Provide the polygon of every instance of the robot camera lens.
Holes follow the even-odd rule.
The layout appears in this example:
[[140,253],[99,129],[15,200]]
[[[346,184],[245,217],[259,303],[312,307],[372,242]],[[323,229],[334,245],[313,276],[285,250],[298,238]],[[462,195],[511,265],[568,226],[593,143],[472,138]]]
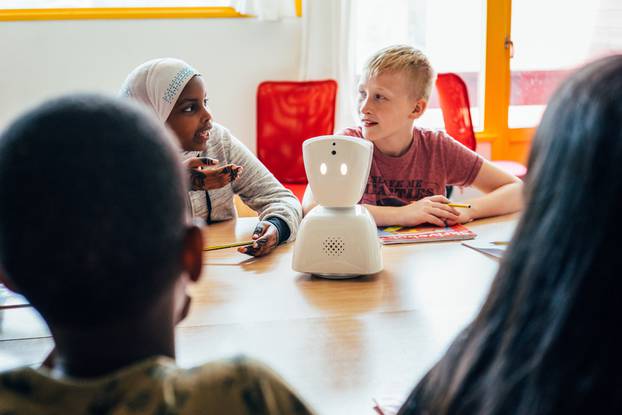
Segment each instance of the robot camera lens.
[[336,151],[334,150],[330,153],[332,153],[332,155],[336,155]]

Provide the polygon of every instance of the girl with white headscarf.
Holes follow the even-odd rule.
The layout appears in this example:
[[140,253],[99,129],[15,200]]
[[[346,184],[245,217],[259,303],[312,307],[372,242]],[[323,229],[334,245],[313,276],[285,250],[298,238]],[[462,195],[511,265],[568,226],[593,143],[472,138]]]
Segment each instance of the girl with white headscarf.
[[[128,76],[121,90],[122,95],[144,103],[155,112],[156,116],[175,133],[192,177],[189,194],[189,203],[193,216],[203,218],[208,223],[235,218],[237,214],[233,201],[234,194],[238,194],[244,203],[259,213],[259,222],[252,235],[255,242],[252,246],[240,248],[240,252],[256,256],[265,255],[274,249],[279,243],[294,239],[302,216],[301,206],[297,198],[281,184],[251,152],[224,127],[212,121],[212,116],[207,104],[206,88],[201,73],[179,59],[164,58],[149,61],[134,69]],[[219,166],[202,169],[198,167],[215,164]]]

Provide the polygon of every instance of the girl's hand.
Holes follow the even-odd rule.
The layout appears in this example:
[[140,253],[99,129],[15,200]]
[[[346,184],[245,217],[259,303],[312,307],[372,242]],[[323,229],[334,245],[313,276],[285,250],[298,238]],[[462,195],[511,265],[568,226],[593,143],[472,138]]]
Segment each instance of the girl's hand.
[[424,223],[429,223],[440,227],[444,227],[450,223],[458,223],[460,216],[460,212],[454,208],[446,205],[450,202],[446,197],[441,195],[434,195],[398,208],[400,211],[400,216],[397,223],[402,226],[415,226]]
[[224,166],[204,168],[195,168],[191,169],[191,190],[209,190],[218,189],[223,187],[237,179],[243,170],[243,167],[233,164],[228,164]]
[[184,160],[184,164],[188,170],[198,169],[209,166],[214,166],[218,165],[219,161],[215,159],[208,157],[192,157]]
[[252,256],[258,257],[266,255],[277,247],[279,239],[279,232],[275,225],[268,221],[260,221],[257,225],[253,233],[252,238],[255,242],[250,246],[242,247],[238,248],[238,251]]

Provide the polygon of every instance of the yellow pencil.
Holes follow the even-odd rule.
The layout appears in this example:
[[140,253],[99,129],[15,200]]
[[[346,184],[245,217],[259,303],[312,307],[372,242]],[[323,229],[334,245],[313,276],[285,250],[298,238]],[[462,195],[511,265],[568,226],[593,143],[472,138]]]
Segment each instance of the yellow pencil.
[[471,205],[469,204],[451,203],[448,203],[447,206],[458,208],[471,208]]
[[206,248],[204,248],[204,251],[209,251],[223,249],[235,247],[246,246],[251,245],[256,241],[245,241],[243,242],[238,242],[221,245],[209,246]]
[[492,243],[490,244],[497,245],[508,245],[511,243],[507,241],[494,241],[489,243]]

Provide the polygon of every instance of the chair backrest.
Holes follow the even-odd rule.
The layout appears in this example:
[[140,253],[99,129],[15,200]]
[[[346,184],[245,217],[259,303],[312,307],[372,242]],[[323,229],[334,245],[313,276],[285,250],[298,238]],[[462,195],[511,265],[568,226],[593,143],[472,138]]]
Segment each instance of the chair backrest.
[[439,73],[437,77],[436,86],[440,104],[447,133],[467,147],[474,151],[476,148],[476,142],[470,110],[470,105],[467,88],[465,83],[456,73]]
[[260,84],[257,91],[257,151],[258,157],[275,176],[279,180],[284,183],[307,183],[302,154],[302,142],[309,138],[322,135],[332,134],[334,129],[335,107],[337,84],[335,80],[322,80],[320,81],[267,81]]

